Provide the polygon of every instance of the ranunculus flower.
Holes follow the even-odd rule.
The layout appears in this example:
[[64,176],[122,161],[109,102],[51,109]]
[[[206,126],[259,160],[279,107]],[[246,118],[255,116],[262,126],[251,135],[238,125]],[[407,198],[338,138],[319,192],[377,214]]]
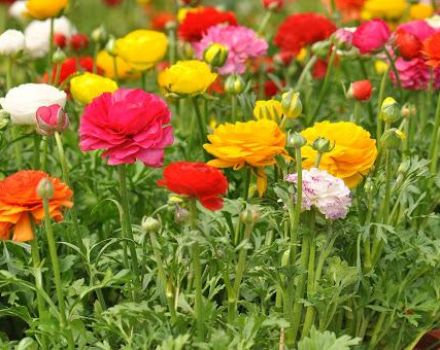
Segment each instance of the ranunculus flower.
[[96,63],[99,69],[102,70],[104,76],[111,79],[116,79],[115,68],[115,64],[114,60],[116,59],[117,75],[118,73],[117,79],[125,79],[138,76],[140,74],[135,72],[133,66],[128,63],[119,56],[114,57],[109,54],[106,50],[101,50],[97,56]]
[[264,101],[262,100],[256,102],[253,112],[254,117],[257,119],[268,119],[273,120],[279,122],[283,114],[281,102],[273,99]]
[[[314,168],[309,169],[311,170],[302,170],[302,183],[303,195],[301,205],[303,211],[310,210],[314,207],[328,219],[333,220],[345,218],[347,214],[352,202],[350,189],[345,185],[344,181],[331,175],[327,171]],[[286,176],[286,181],[297,184],[298,178],[297,173]]]
[[241,26],[228,26],[221,24],[212,27],[207,30],[200,42],[194,44],[196,54],[199,59],[203,59],[204,53],[212,44],[220,44],[228,49],[228,54],[226,62],[219,70],[219,73],[226,75],[234,73],[239,74],[243,74],[246,69],[246,64],[248,60],[262,56],[266,54],[268,47],[266,40],[257,36],[257,34],[251,29]]
[[31,220],[39,225],[44,217],[43,202],[36,192],[37,187],[43,178],[47,178],[52,182],[54,193],[51,199],[49,199],[49,210],[51,218],[58,222],[63,219],[62,208],[69,208],[73,206],[71,189],[57,178],[52,178],[47,174],[41,171],[27,170],[22,170],[0,181],[0,240],[10,240],[12,232],[12,240],[18,242],[24,242],[34,239]]
[[372,85],[370,81],[368,80],[362,80],[360,81],[356,81],[352,83],[351,84],[348,93],[349,96],[359,101],[367,101],[371,98],[372,92]]
[[[438,68],[434,69],[431,75],[431,68],[426,63],[423,58],[418,57],[410,60],[406,60],[400,57],[394,62],[403,88],[409,90],[414,90],[419,91],[428,89],[433,77],[433,86],[436,90],[440,88],[440,69]],[[397,86],[397,80],[394,73],[391,69],[389,74],[393,83]]]
[[168,40],[165,34],[156,31],[148,30],[136,30],[131,32],[124,37],[116,41],[116,51],[117,55],[126,61],[136,69],[142,71],[150,68],[163,59],[166,53],[168,45]]
[[216,158],[208,162],[209,165],[220,168],[232,168],[236,170],[249,166],[256,169],[257,174],[257,186],[260,195],[263,195],[267,187],[267,178],[265,174],[264,167],[272,165],[276,163],[275,157],[278,155],[288,155],[285,149],[286,143],[286,136],[274,121],[265,119],[261,119],[256,121],[238,122],[233,124],[229,123],[219,125],[208,138],[209,142],[203,146],[206,151]]
[[14,55],[23,50],[25,46],[25,38],[22,32],[16,30],[10,29],[3,32],[0,36],[0,55],[11,56],[9,55]]
[[[24,32],[25,36],[25,40],[26,50],[32,57],[37,58],[45,56],[49,52],[50,42],[50,19],[43,21],[34,20],[26,28]],[[74,34],[76,33],[76,29],[65,16],[54,20],[54,33],[58,33],[64,35],[68,39]]]
[[71,47],[73,51],[81,51],[87,49],[87,48],[89,44],[89,40],[87,35],[82,33],[78,33],[73,35],[72,35],[69,40],[70,47]]
[[68,5],[68,0],[28,0],[26,6],[27,4],[27,9],[29,14],[33,17],[39,19],[45,19],[58,16],[63,9]]
[[440,67],[440,32],[437,32],[431,36],[424,41],[423,46],[423,53],[427,60],[427,64],[432,67],[436,68]]
[[193,60],[187,61],[180,61],[160,73],[158,78],[158,82],[161,88],[168,92],[184,95],[192,95],[204,93],[217,78],[217,74],[212,72],[210,67],[205,62]]
[[8,10],[8,12],[9,16],[19,21],[23,21],[26,19],[27,13],[27,0],[20,0],[12,3]]
[[375,162],[377,155],[376,141],[370,137],[370,133],[365,130],[361,127],[351,122],[339,122],[333,123],[326,121],[317,123],[312,127],[306,129],[301,133],[306,139],[308,144],[302,148],[302,156],[305,158],[303,164],[305,169],[314,167],[318,153],[311,146],[317,138],[323,137],[329,140],[334,147],[331,151],[323,154],[320,163],[320,168],[328,171],[330,174],[343,179],[347,186],[354,187],[358,184],[369,171]]
[[74,99],[78,102],[84,104],[88,104],[95,98],[106,92],[115,92],[118,88],[118,84],[114,81],[96,74],[86,72],[80,75],[76,76],[70,80],[70,91]]
[[221,171],[204,163],[198,162],[188,162],[182,161],[169,164],[164,170],[163,179],[158,181],[158,185],[165,187],[176,194],[183,195],[197,199],[206,208],[214,211],[223,208],[223,200],[222,196],[227,192],[228,186],[228,181]]
[[[55,82],[56,77],[57,79],[56,83],[61,84],[67,79],[71,76],[79,71],[92,72],[93,70],[93,58],[88,56],[84,57],[78,57],[80,58],[74,57],[67,58],[63,62],[59,64],[55,64],[53,68],[51,73],[52,81]],[[47,79],[48,75],[45,76]],[[59,76],[56,75],[59,74]]]
[[51,136],[57,132],[62,133],[69,125],[69,119],[67,114],[60,105],[55,104],[50,106],[44,106],[37,109],[36,116],[36,128],[38,133],[44,136]]
[[10,114],[12,123],[17,125],[21,124],[34,125],[35,123],[36,112],[39,107],[57,104],[64,108],[66,101],[66,93],[53,86],[46,84],[42,84],[26,83],[9,90],[4,98],[0,98],[0,104],[4,110]]
[[433,34],[435,33],[435,29],[426,21],[422,20],[413,20],[415,21],[411,21],[401,24],[397,27],[396,31],[403,30],[408,33],[412,34],[417,37],[420,41],[424,41],[425,40]]
[[394,37],[394,43],[400,54],[404,59],[409,60],[418,56],[419,56],[423,46],[421,41],[414,35],[402,29],[400,29],[395,32]]
[[80,146],[82,151],[104,150],[102,157],[108,160],[109,165],[128,164],[140,159],[146,166],[159,167],[163,164],[164,148],[173,143],[172,127],[168,125],[170,121],[170,111],[164,101],[157,96],[146,92],[140,89],[126,89],[122,88],[113,93],[105,93],[95,99],[86,107],[80,122]]
[[408,5],[406,0],[366,0],[363,9],[362,13],[362,17],[366,19],[380,18],[390,20],[394,20],[398,19],[403,16]]
[[363,54],[373,53],[382,49],[388,41],[391,35],[391,32],[387,24],[382,20],[376,19],[361,24],[354,33],[353,38],[353,45]]

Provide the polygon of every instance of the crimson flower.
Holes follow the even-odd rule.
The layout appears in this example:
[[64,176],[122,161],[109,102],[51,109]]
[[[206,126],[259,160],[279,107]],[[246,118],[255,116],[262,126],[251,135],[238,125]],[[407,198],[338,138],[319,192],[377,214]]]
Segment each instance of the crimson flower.
[[348,95],[356,100],[361,101],[367,101],[371,98],[372,92],[372,85],[370,81],[368,80],[359,80],[361,81],[356,81],[351,84],[348,93]]
[[228,186],[228,181],[221,171],[202,162],[190,162],[180,161],[169,164],[164,170],[163,179],[158,181],[158,185],[165,187],[170,191],[177,194],[184,195],[199,200],[202,205],[206,208],[213,211],[223,208],[223,200],[222,196],[227,192]]
[[[85,57],[75,58],[74,57],[68,58],[62,63],[60,69],[59,74],[59,78],[57,81],[58,85],[62,83],[72,75],[79,71],[93,72],[93,58],[88,56]],[[51,74],[52,76],[52,82],[56,79],[59,67],[59,64],[54,66]]]
[[423,47],[422,42],[415,35],[404,30],[400,29],[395,32],[394,37],[394,43],[400,54],[405,60],[410,60],[419,56]]

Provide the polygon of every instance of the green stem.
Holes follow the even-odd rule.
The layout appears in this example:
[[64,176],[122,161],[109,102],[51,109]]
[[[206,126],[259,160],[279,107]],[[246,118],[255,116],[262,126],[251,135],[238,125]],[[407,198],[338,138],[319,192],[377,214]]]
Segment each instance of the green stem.
[[259,35],[263,35],[268,24],[272,16],[273,11],[269,10],[267,10],[262,20],[257,32]]
[[13,87],[12,76],[13,59],[12,56],[8,56],[7,59],[6,64],[7,62],[6,73],[6,90],[8,91]]
[[50,77],[51,71],[54,48],[54,29],[55,19],[56,18],[52,17],[50,19],[50,31],[49,40],[50,40],[49,44],[48,63],[47,67]]
[[173,26],[168,30],[169,53],[169,57],[170,65],[172,65],[176,63],[177,53],[176,32],[176,28],[177,27]]
[[134,278],[133,276],[134,283],[138,290],[134,293],[133,297],[133,301],[138,302],[138,294],[141,289],[141,283],[139,270],[139,266],[134,237],[132,229],[130,213],[129,196],[128,192],[127,183],[126,169],[125,165],[119,165],[118,168],[119,186],[121,199],[122,215],[122,229],[124,237],[132,241],[129,245],[132,265],[131,266],[133,270]]
[[249,198],[249,189],[251,180],[252,170],[250,167],[246,167],[244,171],[245,174],[244,175],[243,187],[242,192],[243,190],[243,194],[242,196],[245,202],[247,202]]
[[298,91],[301,89],[305,79],[307,75],[311,70],[317,61],[318,60],[317,56],[312,56],[309,60],[301,73],[300,77],[299,78],[295,87],[295,90]]
[[[112,56],[113,65],[114,73],[114,77],[116,82],[119,83],[119,74],[118,67],[117,56],[113,55]],[[143,87],[144,89],[145,91],[145,87]]]
[[232,94],[231,97],[231,118],[233,122],[236,122],[237,120],[237,98],[235,94]]
[[297,186],[296,199],[295,206],[291,205],[291,210],[294,210],[290,217],[291,226],[290,229],[290,261],[292,265],[295,263],[296,257],[297,245],[299,229],[300,219],[302,208],[303,187],[302,182],[302,161],[301,148],[297,147],[295,150],[296,170],[297,176]]
[[[307,281],[307,295],[308,299],[312,299],[316,293],[315,284],[315,265],[316,249],[316,245],[314,240],[315,234],[313,229],[310,235],[310,247],[308,264]],[[315,314],[315,308],[312,304],[306,307],[306,312],[301,338],[303,338],[307,336],[314,322]]]
[[92,71],[95,75],[97,72],[97,57],[99,53],[100,49],[100,45],[99,43],[95,43],[94,48],[94,54],[93,67]]
[[144,91],[148,90],[147,89],[147,71],[145,70],[144,69],[141,73],[141,86]]
[[380,118],[381,109],[385,96],[385,92],[388,78],[389,68],[384,72],[381,82],[378,99],[378,109],[376,121],[377,125],[376,136],[376,140],[380,140],[381,135],[382,137],[383,124],[382,120]]
[[388,49],[385,48],[384,50],[385,54],[390,62],[390,65],[393,72],[396,78],[397,84],[399,91],[400,95],[402,92],[402,85],[399,72],[398,71],[396,67],[394,58],[392,56],[388,50]]
[[73,335],[71,330],[68,326],[66,316],[66,310],[63,287],[62,285],[60,269],[54,234],[52,226],[49,205],[49,201],[47,197],[42,199],[44,211],[44,219],[47,238],[48,245],[49,249],[49,253],[51,261],[56,292],[58,303],[60,318],[60,323],[61,327],[65,333],[68,344],[68,349],[74,349],[74,344]]
[[434,127],[432,133],[431,140],[430,153],[430,157],[431,161],[430,170],[432,175],[436,175],[438,159],[438,155],[439,147],[438,143],[440,142],[440,92],[438,96],[438,97],[436,110],[435,115]]
[[206,140],[206,121],[204,120],[200,110],[200,108],[197,97],[192,97],[191,99],[192,101],[198,127],[200,139],[200,142],[203,144]]
[[34,139],[33,159],[33,167],[35,170],[39,170],[41,166],[40,159],[40,149],[41,137],[36,132],[33,137]]

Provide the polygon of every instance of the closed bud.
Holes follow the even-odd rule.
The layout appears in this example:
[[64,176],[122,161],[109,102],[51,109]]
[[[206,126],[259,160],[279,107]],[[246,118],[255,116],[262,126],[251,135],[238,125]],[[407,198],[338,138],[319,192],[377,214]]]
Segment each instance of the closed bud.
[[241,94],[244,91],[245,87],[245,83],[242,77],[238,75],[233,74],[229,76],[228,77],[225,82],[225,91],[230,94],[235,95]]
[[290,250],[286,250],[283,254],[281,260],[281,266],[284,267],[289,265],[290,261],[290,255],[291,251]]
[[296,148],[300,148],[306,145],[307,141],[300,133],[296,132],[289,134],[287,141],[287,146],[289,147]]
[[116,40],[114,36],[110,36],[110,37],[105,47],[106,50],[108,54],[112,56],[116,56],[117,55],[116,48]]
[[391,97],[387,97],[383,102],[381,108],[380,115],[380,119],[384,121],[386,123],[392,123],[396,121],[400,118],[400,109],[399,105],[395,99]]
[[175,222],[178,224],[183,224],[187,223],[190,219],[191,214],[190,213],[188,210],[179,206],[177,206],[174,214]]
[[160,221],[152,217],[144,217],[142,220],[141,226],[143,231],[146,233],[148,233],[153,232],[153,233],[157,232],[161,229],[161,225]]
[[319,41],[312,45],[312,46],[311,50],[313,54],[320,58],[325,59],[328,55],[331,46],[331,42],[326,40],[327,41]]
[[406,119],[415,116],[417,112],[416,107],[415,105],[408,103],[407,103],[402,107],[401,112],[401,116]]
[[221,67],[225,64],[228,57],[228,49],[223,45],[216,43],[212,43],[204,52],[203,57],[205,61],[206,62],[213,67]]
[[44,200],[49,200],[53,197],[54,193],[54,190],[52,182],[48,177],[44,177],[44,178],[40,180],[39,184],[37,185],[36,192],[39,197]]
[[370,81],[368,80],[363,80],[359,81],[352,82],[347,93],[347,97],[354,99],[358,101],[366,101],[370,100],[372,93],[372,85]]
[[255,108],[254,106],[253,114],[256,119],[267,119],[277,121],[281,120],[282,116],[282,112],[281,103],[276,100],[268,100],[266,101],[256,101]]
[[256,208],[250,207],[248,207],[240,213],[240,219],[243,224],[248,225],[254,225],[258,220],[260,216],[260,215]]
[[331,39],[333,43],[336,47],[337,49],[347,51],[351,50],[353,46],[352,44],[354,29],[356,28],[340,28],[334,32],[331,38]]
[[0,131],[2,131],[6,129],[10,122],[10,114],[4,110],[0,110]]
[[330,152],[333,148],[330,141],[326,138],[322,137],[319,137],[313,142],[312,147],[315,150],[320,153],[326,153]]
[[374,189],[374,184],[372,179],[370,178],[372,177],[368,177],[365,182],[364,187],[365,192],[370,195],[373,193]]
[[294,119],[298,118],[301,114],[303,109],[302,103],[300,97],[300,93],[292,90],[290,90],[282,95],[281,104],[283,113],[286,118],[290,119]]
[[284,1],[286,0],[262,0],[263,4],[263,6],[267,9],[271,11],[278,11],[282,9],[284,5]]
[[52,62],[55,64],[60,64],[65,61],[66,57],[66,55],[62,49],[61,48],[57,48],[57,49],[54,53],[52,57]]
[[62,133],[69,125],[69,119],[67,113],[63,110],[61,106],[54,104],[55,105],[39,107],[36,113],[36,130],[40,135],[47,136],[51,136],[57,132]]
[[104,26],[99,26],[99,27],[92,31],[91,36],[92,40],[97,44],[106,42],[108,38],[108,34]]
[[398,129],[394,128],[385,131],[383,135],[381,136],[380,141],[381,144],[384,149],[390,149],[388,150],[396,149],[400,148],[401,144],[405,140],[406,136],[403,132]]

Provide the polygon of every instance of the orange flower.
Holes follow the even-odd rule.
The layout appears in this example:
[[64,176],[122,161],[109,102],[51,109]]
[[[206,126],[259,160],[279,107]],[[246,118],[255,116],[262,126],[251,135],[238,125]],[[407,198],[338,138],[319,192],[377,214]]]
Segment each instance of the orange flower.
[[53,197],[49,200],[49,206],[50,216],[56,221],[61,221],[63,216],[61,211],[62,207],[72,207],[73,203],[71,202],[72,192],[69,187],[56,178],[50,178],[49,175],[41,171],[27,170],[22,170],[0,181],[0,240],[8,240],[12,231],[12,240],[19,242],[31,241],[34,237],[31,223],[31,219],[36,223],[40,223],[44,217],[44,212],[42,200],[37,194],[36,190],[39,183],[43,178],[48,177],[51,181],[53,185],[54,191]]
[[440,65],[440,32],[437,32],[425,40],[423,44],[423,53],[427,59],[427,64],[434,68],[438,68]]

